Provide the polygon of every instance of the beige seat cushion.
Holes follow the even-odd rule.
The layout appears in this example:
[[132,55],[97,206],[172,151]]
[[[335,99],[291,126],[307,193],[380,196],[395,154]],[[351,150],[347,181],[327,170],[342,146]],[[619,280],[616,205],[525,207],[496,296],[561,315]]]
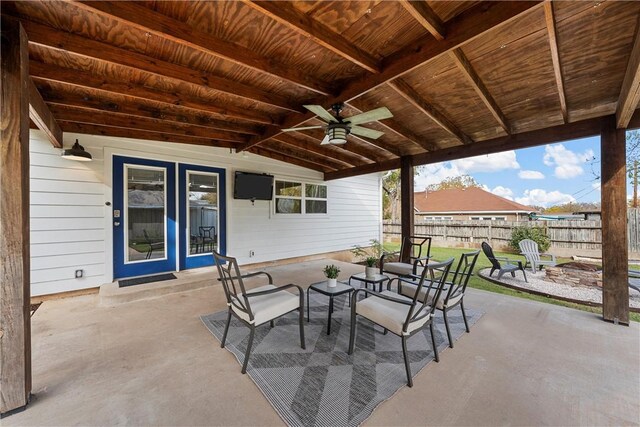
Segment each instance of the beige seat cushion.
[[[413,331],[423,326],[430,319],[430,313],[423,318],[417,321],[411,322],[406,333],[402,329],[410,308],[410,306],[391,301],[372,295],[356,303],[356,313],[372,321],[398,335],[408,335]],[[407,301],[412,301],[410,299],[390,291],[385,291],[381,294]],[[416,305],[416,310],[419,309],[420,305]],[[424,310],[420,314],[424,314]]]
[[383,263],[383,268],[384,272],[404,276],[413,274],[413,265],[405,263],[396,262]]
[[[261,296],[249,297],[249,303],[254,316],[253,323],[249,319],[249,315],[231,304],[232,309],[239,317],[247,322],[259,325],[269,321],[298,308],[300,304],[299,296],[293,294],[285,290]],[[247,291],[248,296],[253,293],[277,288],[273,285],[264,285]]]
[[[449,290],[448,286],[445,286],[442,291],[441,295],[436,305],[436,309],[442,310],[448,306],[453,306],[462,299],[463,294],[459,294],[449,299],[446,305],[444,304],[444,300]],[[413,298],[418,286],[410,283],[402,282],[402,286],[399,292],[406,297]],[[428,287],[428,283],[426,281],[424,285],[420,291],[418,299],[420,301],[424,301]],[[430,304],[435,294],[433,289],[429,296],[429,302]]]

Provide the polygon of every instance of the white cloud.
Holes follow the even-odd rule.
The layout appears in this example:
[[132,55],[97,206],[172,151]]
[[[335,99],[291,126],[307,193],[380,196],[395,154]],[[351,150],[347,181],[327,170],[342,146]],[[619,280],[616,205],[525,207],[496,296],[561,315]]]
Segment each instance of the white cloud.
[[494,172],[509,169],[519,169],[520,165],[517,161],[515,151],[512,150],[503,152],[473,157],[452,161],[451,163],[459,168],[463,173],[484,172]]
[[518,177],[522,179],[533,180],[543,179],[545,178],[544,174],[538,171],[532,170],[522,170],[518,173]]
[[509,200],[513,200],[513,191],[510,189],[502,186],[498,186],[491,190],[490,191],[491,193]]
[[582,153],[576,153],[565,148],[564,144],[556,144],[554,145],[547,145],[545,148],[545,154],[543,158],[544,164],[551,167],[555,167],[554,173],[557,178],[564,179],[570,179],[585,173],[582,165],[592,158],[594,155],[593,150],[589,149]]
[[596,182],[592,183],[592,189],[597,189],[601,188],[601,182]]
[[421,166],[419,170],[420,174],[414,178],[414,185],[417,191],[420,191],[429,185],[439,183],[447,178],[470,174],[474,172],[496,172],[508,169],[519,169],[521,165],[517,162],[515,150],[505,152],[473,157],[435,164]]
[[548,192],[542,189],[534,189],[530,190],[525,190],[523,197],[516,198],[516,202],[529,206],[533,205],[546,207],[551,205],[562,204],[577,201],[574,197],[569,194],[563,193],[559,191],[554,191]]

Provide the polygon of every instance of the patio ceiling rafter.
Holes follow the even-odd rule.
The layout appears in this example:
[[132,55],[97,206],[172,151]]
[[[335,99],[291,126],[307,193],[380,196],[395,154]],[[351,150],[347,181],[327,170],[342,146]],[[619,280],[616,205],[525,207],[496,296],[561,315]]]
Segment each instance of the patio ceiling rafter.
[[63,147],[63,134],[48,106],[46,104],[37,88],[31,79],[29,82],[29,114],[31,119],[37,126],[41,130],[45,133],[47,137],[54,147],[61,148]]
[[333,170],[326,166],[322,165],[306,160],[301,159],[296,157],[292,157],[282,153],[270,147],[264,147],[260,146],[258,147],[253,147],[249,152],[274,159],[280,161],[303,167],[309,169],[324,173]]
[[637,108],[640,100],[640,17],[639,15],[633,46],[626,70],[618,102],[616,113],[616,120],[618,128],[626,128],[634,112]]
[[334,171],[344,167],[344,163],[333,159],[321,154],[319,154],[302,149],[295,145],[287,144],[277,140],[275,138],[265,143],[265,148],[271,149],[289,157],[313,163],[319,166],[324,166],[330,170]]
[[[520,2],[484,2],[467,10],[452,20],[447,26],[447,38],[441,41],[425,40],[399,51],[383,60],[383,67],[381,72],[377,74],[372,74],[364,78],[354,80],[345,86],[343,90],[336,96],[329,99],[321,98],[314,102],[328,105],[338,102],[348,102],[365,94],[376,88],[402,76],[487,32],[500,26],[539,5],[538,1],[524,1]],[[314,117],[314,113],[307,113],[303,115],[289,115],[281,122],[284,128],[298,126]],[[272,129],[265,132],[262,136],[254,138],[240,149],[246,149],[258,144],[276,135],[280,130]]]
[[341,168],[348,167],[353,167],[359,165],[367,164],[368,162],[363,161],[360,157],[352,154],[348,150],[343,150],[331,145],[320,146],[315,142],[307,141],[297,138],[290,134],[286,134],[282,133],[272,139],[288,145],[324,156],[324,157],[335,160],[341,163]]
[[412,15],[418,22],[438,40],[443,40],[446,36],[446,27],[438,15],[433,10],[426,1],[406,0],[401,0],[402,5],[408,13]]
[[112,19],[123,21],[135,27],[176,43],[231,62],[238,65],[281,79],[322,95],[329,95],[335,90],[328,85],[294,68],[287,67],[270,58],[261,56],[252,50],[237,44],[221,39],[192,27],[186,23],[157,12],[138,4],[131,2],[88,2],[81,1],[72,3],[77,7],[93,13],[97,13]]
[[380,63],[375,57],[360,49],[339,34],[334,32],[322,24],[314,20],[305,14],[299,12],[290,5],[284,2],[263,1],[255,0],[244,0],[244,3],[271,18],[306,37],[325,48],[372,73],[380,73]]
[[548,35],[555,80],[557,88],[562,116],[565,123],[569,122],[568,110],[566,98],[564,80],[558,45],[556,26],[553,5],[551,1],[547,0],[544,4],[545,19]]

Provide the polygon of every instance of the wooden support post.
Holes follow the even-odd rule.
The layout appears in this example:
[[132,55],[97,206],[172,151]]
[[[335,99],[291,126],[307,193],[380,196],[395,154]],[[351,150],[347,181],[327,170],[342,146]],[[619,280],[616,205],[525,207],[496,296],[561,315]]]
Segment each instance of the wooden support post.
[[29,213],[29,76],[28,68],[29,64],[26,33],[18,22],[6,20],[3,15],[1,24],[0,91],[0,280],[0,414],[5,414],[24,408],[28,402],[31,389],[30,280]]
[[603,284],[603,320],[629,325],[628,253],[627,232],[626,151],[625,129],[616,129],[616,118],[612,116],[603,119],[601,135],[601,151],[602,155],[601,168],[602,228]]
[[[414,235],[414,171],[412,158],[409,156],[403,156],[401,159],[401,228],[402,242],[404,242],[407,237]],[[408,259],[410,247],[405,247],[405,253],[400,254],[402,260]]]

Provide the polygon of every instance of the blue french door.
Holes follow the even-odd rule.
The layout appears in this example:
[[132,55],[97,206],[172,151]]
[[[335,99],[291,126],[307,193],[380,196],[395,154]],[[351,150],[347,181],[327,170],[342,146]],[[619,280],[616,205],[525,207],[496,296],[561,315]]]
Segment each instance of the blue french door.
[[224,169],[185,164],[179,164],[178,171],[178,193],[180,246],[179,257],[180,269],[186,269],[213,265],[213,261],[212,250],[226,254],[226,208],[225,204],[226,196],[225,173]]
[[176,270],[176,222],[175,163],[118,156],[113,157],[113,222],[114,278],[138,276]]

